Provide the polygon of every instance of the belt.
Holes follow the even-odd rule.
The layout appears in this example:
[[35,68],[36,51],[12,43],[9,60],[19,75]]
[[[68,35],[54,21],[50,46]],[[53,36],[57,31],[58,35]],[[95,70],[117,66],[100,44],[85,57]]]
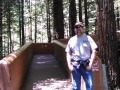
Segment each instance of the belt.
[[90,61],[89,59],[84,60],[80,60],[76,61],[72,59],[72,61],[71,61],[73,66],[76,66],[77,68],[78,69],[83,66],[85,69],[87,67]]

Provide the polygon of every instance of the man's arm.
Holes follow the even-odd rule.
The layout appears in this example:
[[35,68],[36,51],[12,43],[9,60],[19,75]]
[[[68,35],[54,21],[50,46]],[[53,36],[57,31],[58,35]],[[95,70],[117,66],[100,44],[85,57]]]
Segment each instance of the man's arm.
[[69,70],[72,71],[74,70],[73,65],[71,63],[71,54],[67,53],[66,52],[66,57]]
[[96,56],[96,50],[94,50],[96,49],[92,50],[91,59],[90,57],[90,62],[86,69],[89,70],[92,68],[93,61],[95,60]]

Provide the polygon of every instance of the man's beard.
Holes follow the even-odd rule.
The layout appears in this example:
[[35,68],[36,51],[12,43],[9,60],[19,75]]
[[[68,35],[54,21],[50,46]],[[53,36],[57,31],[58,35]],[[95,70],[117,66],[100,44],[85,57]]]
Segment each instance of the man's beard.
[[75,33],[78,35],[80,35],[84,33],[81,31],[75,30]]

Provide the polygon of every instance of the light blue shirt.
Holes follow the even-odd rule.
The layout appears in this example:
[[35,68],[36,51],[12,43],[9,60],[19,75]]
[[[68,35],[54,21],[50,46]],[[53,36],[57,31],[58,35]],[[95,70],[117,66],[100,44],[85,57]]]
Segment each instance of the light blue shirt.
[[85,34],[82,35],[82,36],[78,38],[77,35],[74,36],[69,39],[71,40],[69,40],[65,50],[66,52],[71,54],[72,55],[72,59],[77,60],[83,60],[90,59],[91,55],[91,51],[97,48],[97,46],[93,39],[89,36]]

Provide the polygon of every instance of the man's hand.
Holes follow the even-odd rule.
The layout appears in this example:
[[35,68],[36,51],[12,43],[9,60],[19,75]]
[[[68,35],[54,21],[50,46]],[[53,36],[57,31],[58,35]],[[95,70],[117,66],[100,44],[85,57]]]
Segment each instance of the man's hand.
[[73,65],[69,65],[69,69],[71,72],[75,70],[74,69]]
[[91,70],[94,59],[95,61],[96,55],[96,50],[95,49],[93,50],[92,51],[90,62],[88,66],[87,65],[86,70]]
[[92,64],[90,62],[89,64],[86,68],[86,70],[91,70],[92,66]]

